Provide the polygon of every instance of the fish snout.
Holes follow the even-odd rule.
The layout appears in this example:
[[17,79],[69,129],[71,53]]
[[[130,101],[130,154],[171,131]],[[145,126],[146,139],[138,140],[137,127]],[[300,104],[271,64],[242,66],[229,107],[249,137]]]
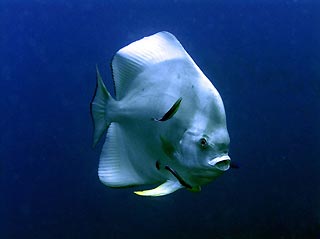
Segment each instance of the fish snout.
[[221,171],[225,171],[229,169],[230,167],[230,162],[231,160],[229,156],[227,155],[222,155],[224,156],[220,156],[213,159],[209,161],[209,164],[215,168]]

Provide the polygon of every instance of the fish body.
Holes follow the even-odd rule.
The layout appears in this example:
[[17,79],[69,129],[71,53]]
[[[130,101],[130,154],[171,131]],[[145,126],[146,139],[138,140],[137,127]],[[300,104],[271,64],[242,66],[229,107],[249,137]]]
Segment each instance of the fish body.
[[192,191],[199,191],[201,185],[209,183],[229,168],[231,159],[228,155],[229,137],[226,124],[225,112],[222,100],[217,90],[194,62],[176,38],[168,32],[160,32],[153,35],[134,42],[118,51],[113,59],[112,64],[116,95],[115,100],[111,97],[104,85],[100,75],[97,69],[97,86],[94,98],[91,104],[91,111],[94,122],[94,146],[106,131],[107,132],[100,159],[98,174],[101,181],[106,185],[112,187],[124,187],[151,184],[160,184],[159,187],[149,190],[135,192],[136,194],[146,196],[160,196],[169,194],[181,188],[186,188]]

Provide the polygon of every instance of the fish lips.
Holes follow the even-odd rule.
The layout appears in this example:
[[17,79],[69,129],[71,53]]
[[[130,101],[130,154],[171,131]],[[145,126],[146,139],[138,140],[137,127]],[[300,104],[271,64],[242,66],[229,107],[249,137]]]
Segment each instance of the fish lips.
[[216,169],[220,170],[221,171],[225,171],[229,169],[230,167],[230,162],[231,160],[229,156],[228,155],[225,155],[221,156],[214,158],[208,162],[209,164],[210,165]]

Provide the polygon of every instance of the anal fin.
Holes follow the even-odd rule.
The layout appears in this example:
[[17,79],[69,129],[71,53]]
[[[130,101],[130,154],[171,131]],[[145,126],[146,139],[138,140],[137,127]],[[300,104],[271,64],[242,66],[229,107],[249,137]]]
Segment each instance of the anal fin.
[[157,187],[153,189],[141,191],[135,191],[134,193],[141,196],[154,196],[154,197],[158,196],[162,196],[170,194],[178,190],[179,189],[184,187],[177,181],[167,180],[166,182]]
[[[139,173],[136,169],[137,166],[133,164],[132,156],[132,152],[137,151],[136,147],[131,143],[130,145],[129,137],[124,129],[117,122],[112,122],[108,129],[106,140],[101,153],[98,172],[99,177],[101,182],[108,186],[113,187],[125,187],[144,184],[150,182],[144,175]],[[123,147],[124,144],[127,147]]]

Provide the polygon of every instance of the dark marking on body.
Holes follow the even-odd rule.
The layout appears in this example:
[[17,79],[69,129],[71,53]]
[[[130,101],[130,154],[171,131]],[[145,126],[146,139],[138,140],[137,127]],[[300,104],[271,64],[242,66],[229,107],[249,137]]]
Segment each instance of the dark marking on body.
[[160,169],[160,162],[158,161],[156,161],[156,167],[159,171]]
[[192,189],[192,186],[191,186],[183,180],[181,176],[173,169],[167,165],[165,167],[166,171],[167,170],[175,176],[181,185],[189,189]]
[[180,97],[173,105],[164,115],[163,117],[159,119],[153,118],[151,118],[155,121],[164,121],[168,120],[172,118],[179,108],[180,104],[182,100],[182,97]]

